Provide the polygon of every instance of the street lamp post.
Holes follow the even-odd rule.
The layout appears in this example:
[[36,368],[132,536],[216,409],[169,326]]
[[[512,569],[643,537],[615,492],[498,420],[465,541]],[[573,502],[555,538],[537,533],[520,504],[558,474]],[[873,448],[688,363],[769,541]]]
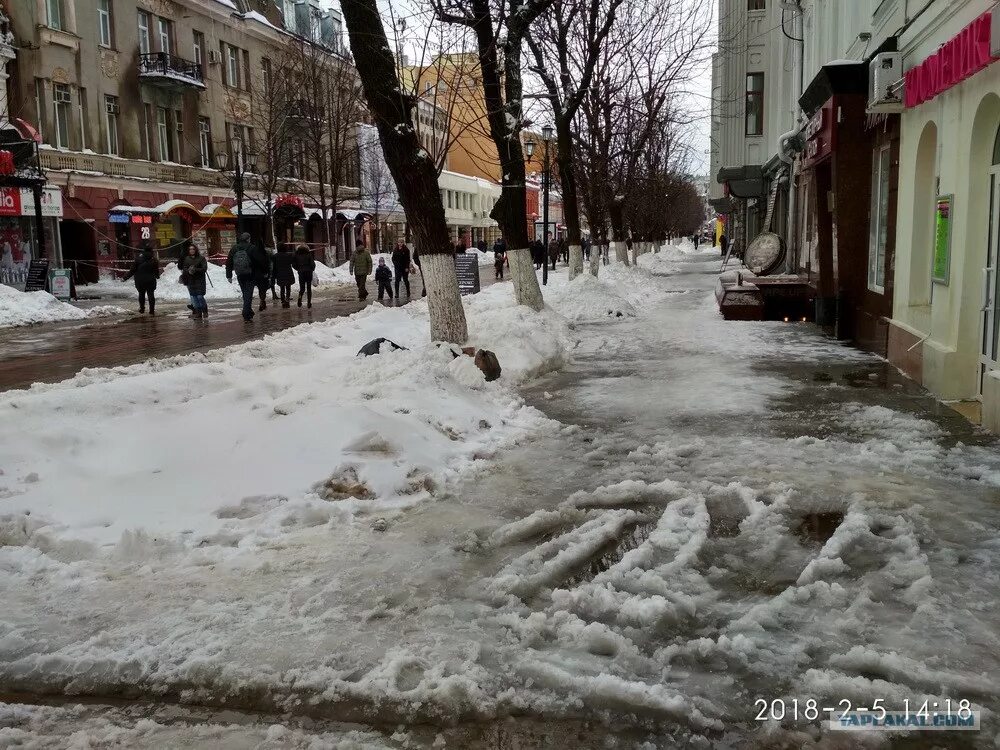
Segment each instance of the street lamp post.
[[[542,256],[543,264],[542,284],[547,286],[548,274],[548,258],[549,226],[548,222],[549,210],[549,187],[551,180],[549,153],[549,143],[553,135],[553,128],[547,125],[542,128],[542,136],[544,143],[543,157],[544,161],[542,174],[543,178],[543,252]],[[536,145],[534,140],[529,139],[524,143],[529,163],[532,160]]]
[[[237,240],[243,231],[243,204],[245,192],[245,179],[247,172],[256,172],[256,157],[248,152],[245,146],[240,140],[234,144],[233,177],[233,187],[237,204]],[[227,170],[229,154],[226,149],[221,149],[217,156],[218,167],[223,173]],[[250,169],[247,169],[248,161]]]

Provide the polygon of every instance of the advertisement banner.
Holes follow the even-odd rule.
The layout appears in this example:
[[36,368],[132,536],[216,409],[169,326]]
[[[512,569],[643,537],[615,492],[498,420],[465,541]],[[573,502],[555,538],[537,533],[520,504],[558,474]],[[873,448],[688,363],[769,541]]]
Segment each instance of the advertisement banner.
[[[61,218],[63,214],[62,194],[60,188],[53,186],[48,186],[43,189],[41,200],[41,216]],[[34,197],[31,188],[20,188],[20,202],[22,215],[29,216],[34,216]]]
[[0,188],[0,216],[20,216],[22,212],[21,192],[19,188],[9,187],[7,188]]
[[71,273],[70,269],[50,269],[50,293],[58,299],[67,300],[71,299]]
[[934,253],[933,261],[932,280],[936,283],[943,285],[948,285],[950,280],[951,225],[951,216],[953,209],[954,196],[950,195],[938,196],[936,203]]

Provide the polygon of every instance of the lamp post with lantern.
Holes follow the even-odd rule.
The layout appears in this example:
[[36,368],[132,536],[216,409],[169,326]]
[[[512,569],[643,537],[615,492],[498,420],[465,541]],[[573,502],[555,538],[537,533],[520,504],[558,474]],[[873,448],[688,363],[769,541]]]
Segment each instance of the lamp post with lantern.
[[[543,168],[542,172],[543,182],[543,276],[542,285],[547,285],[548,274],[549,216],[549,193],[551,178],[551,171],[549,153],[549,144],[555,131],[549,124],[541,128],[544,147],[543,154]],[[529,139],[525,143],[529,164],[532,160],[536,145],[534,140]]]
[[[242,141],[236,141],[232,144],[233,158],[232,170],[233,178],[233,189],[236,197],[237,207],[237,240],[243,231],[243,203],[245,195],[245,182],[247,173],[256,173],[257,165],[256,154],[250,153]],[[217,155],[217,164],[220,172],[226,172],[229,165],[229,154],[227,148],[222,148]]]

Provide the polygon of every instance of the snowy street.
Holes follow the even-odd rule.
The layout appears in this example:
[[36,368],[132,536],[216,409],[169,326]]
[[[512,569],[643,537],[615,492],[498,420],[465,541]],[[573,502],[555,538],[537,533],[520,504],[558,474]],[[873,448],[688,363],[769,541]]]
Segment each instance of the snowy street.
[[[811,324],[724,322],[712,294],[720,266],[718,251],[697,255],[689,244],[640,257],[638,269],[614,264],[570,283],[562,266],[545,290],[548,308],[538,315],[513,304],[510,284],[496,284],[465,300],[474,344],[496,351],[505,375],[488,384],[468,359],[426,344],[426,304],[364,311],[223,349],[107,370],[87,369],[69,381],[0,394],[0,747],[353,748],[995,747],[1000,741],[1000,572],[1000,457],[996,442],[881,361],[824,336]],[[981,713],[982,731],[919,735],[830,732],[821,717],[757,721],[758,699],[832,707],[968,700]],[[357,359],[359,346],[384,335],[409,349]]]

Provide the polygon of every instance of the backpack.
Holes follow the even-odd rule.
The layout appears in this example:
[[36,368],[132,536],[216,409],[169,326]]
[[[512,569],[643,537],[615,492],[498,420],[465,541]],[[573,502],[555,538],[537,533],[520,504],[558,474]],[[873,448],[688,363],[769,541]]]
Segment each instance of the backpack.
[[233,270],[237,276],[243,276],[252,274],[254,270],[252,260],[246,248],[242,246],[237,246],[234,251],[233,256]]

